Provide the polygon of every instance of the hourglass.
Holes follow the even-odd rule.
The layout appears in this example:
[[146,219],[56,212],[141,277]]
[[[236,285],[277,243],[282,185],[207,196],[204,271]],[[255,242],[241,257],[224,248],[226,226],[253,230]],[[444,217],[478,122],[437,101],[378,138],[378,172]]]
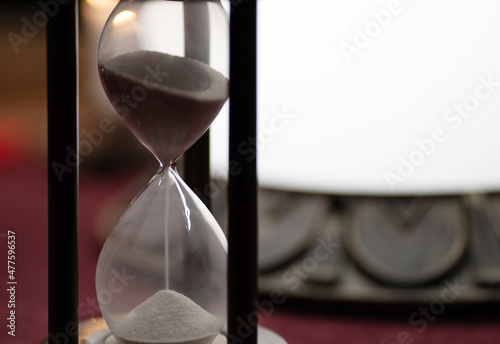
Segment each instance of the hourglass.
[[96,274],[96,289],[101,312],[116,342],[121,344],[154,343],[213,343],[220,334],[226,322],[226,284],[227,244],[224,234],[206,207],[186,185],[175,169],[176,161],[206,130],[228,98],[228,23],[225,12],[218,1],[145,1],[131,0],[119,2],[104,27],[99,46],[99,72],[104,89],[111,103],[128,128],[158,159],[161,168],[129,206],[105,243],[99,258]]

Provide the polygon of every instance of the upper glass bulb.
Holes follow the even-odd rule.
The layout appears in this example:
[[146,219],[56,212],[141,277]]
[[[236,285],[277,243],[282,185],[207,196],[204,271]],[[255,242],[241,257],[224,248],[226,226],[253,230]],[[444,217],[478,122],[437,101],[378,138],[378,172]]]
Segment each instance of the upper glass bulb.
[[102,33],[99,49],[99,71],[106,93],[119,115],[135,136],[166,166],[170,165],[202,135],[211,123],[228,97],[228,23],[226,14],[219,1],[190,0],[180,1],[153,0],[147,1],[132,0],[120,2],[109,18]]

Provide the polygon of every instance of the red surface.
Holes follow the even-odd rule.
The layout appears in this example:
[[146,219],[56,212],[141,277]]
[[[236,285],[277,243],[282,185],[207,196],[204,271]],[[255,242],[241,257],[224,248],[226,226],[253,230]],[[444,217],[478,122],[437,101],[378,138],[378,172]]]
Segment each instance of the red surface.
[[[0,263],[0,317],[2,326],[0,328],[0,343],[40,343],[47,335],[48,284],[47,273],[48,252],[47,227],[47,192],[45,167],[35,164],[10,164],[0,170]],[[94,220],[101,204],[123,186],[126,180],[123,176],[119,178],[99,177],[82,174],[80,180],[80,202],[79,279],[79,308],[81,319],[100,315],[96,305],[94,281],[95,267],[100,249],[93,237]],[[16,291],[16,326],[15,337],[8,335],[7,320],[9,316],[7,284],[8,279],[7,266],[7,245],[6,234],[9,229],[16,233],[15,267]]]
[[[47,210],[46,201],[47,193],[45,167],[24,162],[0,168],[0,320],[0,344],[40,343],[47,334]],[[274,309],[267,317],[262,317],[263,325],[281,334],[290,344],[365,343],[387,344],[391,343],[447,343],[462,344],[500,343],[500,325],[496,319],[488,322],[453,322],[438,318],[419,334],[419,327],[410,326],[407,319],[395,320],[383,320],[374,315],[363,317],[348,317],[337,315],[328,315],[297,310]],[[124,186],[127,177],[112,178],[87,175],[82,172],[80,190],[80,318],[85,319],[99,314],[95,304],[94,275],[99,248],[93,236],[95,217],[103,202]],[[16,327],[16,337],[8,336],[7,319],[8,315],[7,270],[7,246],[6,235],[8,230],[13,230],[16,234]]]

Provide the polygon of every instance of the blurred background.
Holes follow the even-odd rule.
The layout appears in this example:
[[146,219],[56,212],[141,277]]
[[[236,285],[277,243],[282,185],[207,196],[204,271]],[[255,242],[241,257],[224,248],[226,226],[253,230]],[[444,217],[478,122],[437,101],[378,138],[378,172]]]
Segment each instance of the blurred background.
[[[262,323],[280,334],[290,343],[496,343],[500,338],[497,313],[500,296],[499,162],[495,147],[499,146],[500,75],[499,50],[500,25],[496,19],[500,6],[494,1],[308,1],[259,0],[258,85],[258,137],[241,143],[241,153],[251,156],[253,147],[258,148],[260,237],[259,258]],[[16,231],[17,327],[16,338],[0,332],[1,343],[39,343],[47,334],[46,82],[45,21],[54,1],[3,1],[0,5],[0,78],[0,251],[6,261],[6,231]],[[80,5],[80,140],[95,143],[80,158],[80,320],[99,316],[94,284],[95,267],[102,244],[127,205],[157,170],[157,161],[124,127],[102,91],[97,71],[97,44],[105,20],[117,2],[110,0],[81,0]],[[214,198],[212,211],[224,229],[225,225],[227,162],[227,106],[211,128],[211,183],[203,190],[196,190],[201,197]],[[104,118],[112,120],[114,130],[101,136],[91,136]],[[8,317],[6,288],[1,288],[0,315]],[[276,289],[287,297],[278,304],[269,301]],[[1,283],[8,281],[6,271]]]

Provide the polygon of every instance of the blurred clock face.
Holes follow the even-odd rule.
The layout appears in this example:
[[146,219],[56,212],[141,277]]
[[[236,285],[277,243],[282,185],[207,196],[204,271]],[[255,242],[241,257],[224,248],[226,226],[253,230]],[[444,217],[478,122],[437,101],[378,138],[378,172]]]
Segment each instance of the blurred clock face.
[[412,286],[431,282],[439,278],[456,266],[465,253],[468,235],[464,209],[459,198],[453,197],[425,197],[419,198],[409,197],[381,198],[374,197],[357,200],[356,205],[349,209],[346,223],[349,227],[343,231],[344,242],[352,259],[364,272],[378,280],[396,285]]
[[[495,153],[500,144],[500,56],[500,23],[497,19],[500,3],[494,0],[445,0],[437,2],[432,0],[338,1],[318,0],[313,3],[293,0],[266,0],[258,3],[258,136],[240,144],[240,153],[252,158],[255,145],[259,153],[259,179],[263,186],[300,191],[355,194],[401,195],[450,194],[500,190],[500,162]],[[227,110],[214,122],[212,140],[212,172],[221,177],[227,167]]]

